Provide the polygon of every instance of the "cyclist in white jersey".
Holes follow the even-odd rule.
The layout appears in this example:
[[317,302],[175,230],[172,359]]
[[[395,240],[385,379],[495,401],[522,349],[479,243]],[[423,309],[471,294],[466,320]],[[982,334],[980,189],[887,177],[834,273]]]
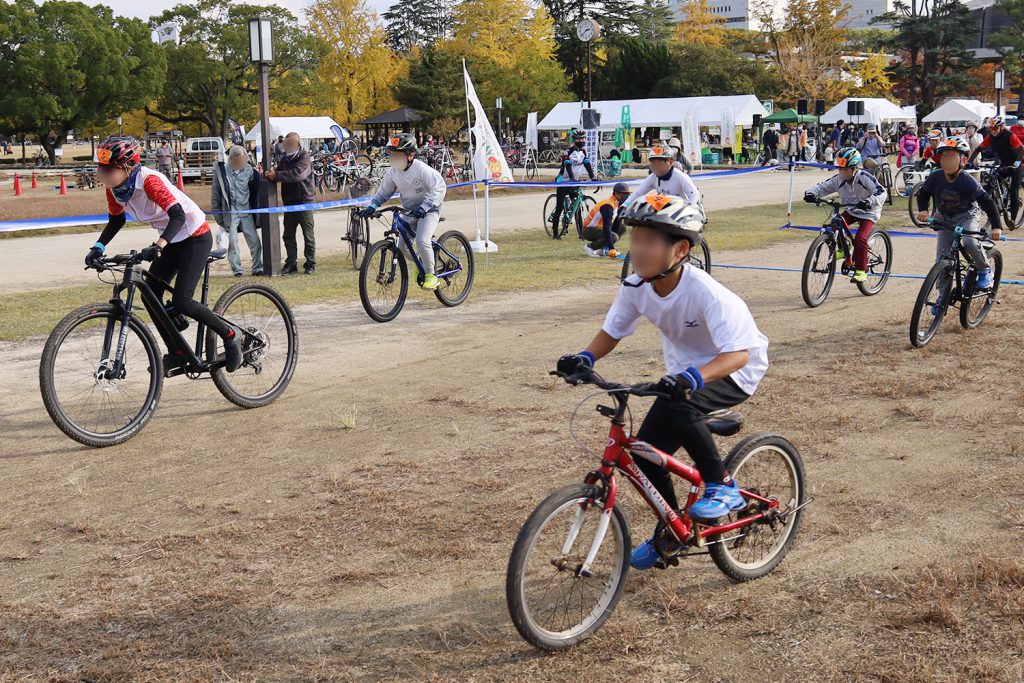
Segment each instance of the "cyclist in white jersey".
[[633,192],[622,206],[629,206],[636,200],[655,190],[659,194],[682,197],[690,204],[697,204],[700,200],[700,192],[688,175],[674,167],[675,153],[670,147],[657,144],[652,146],[648,157],[651,173]]

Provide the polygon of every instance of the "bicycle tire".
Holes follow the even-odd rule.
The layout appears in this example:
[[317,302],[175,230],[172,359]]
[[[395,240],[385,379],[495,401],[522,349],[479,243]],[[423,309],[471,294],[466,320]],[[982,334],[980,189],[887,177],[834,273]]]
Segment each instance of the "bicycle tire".
[[[744,477],[744,466],[760,452],[770,449],[782,456],[788,465],[791,490],[785,504],[792,511],[785,517],[783,536],[772,544],[768,557],[759,563],[742,562],[732,555],[732,550],[748,544],[749,538],[767,526],[756,522],[726,534],[737,534],[735,543],[724,542],[716,536],[709,537],[709,553],[716,566],[729,578],[737,582],[743,582],[764,577],[776,569],[792,547],[799,530],[806,498],[805,472],[801,457],[794,445],[782,436],[771,434],[750,436],[743,440],[732,449],[722,465],[739,481],[742,487],[769,498],[776,491],[759,489],[756,473]],[[761,509],[752,501],[744,510],[729,515],[726,521],[734,521]]]
[[[864,296],[872,296],[879,293],[883,289],[889,278],[891,272],[892,256],[892,239],[884,229],[875,229],[868,237],[869,280],[865,282],[856,282],[857,287]],[[884,245],[885,252],[881,263],[882,269],[881,274],[876,273],[875,264],[870,261],[876,255],[871,247],[872,241],[876,240],[876,234]],[[870,275],[878,275],[877,279],[870,279]]]
[[962,327],[969,330],[977,328],[987,316],[996,300],[1003,268],[1002,256],[998,249],[992,248],[987,255],[993,271],[993,286],[984,297],[984,301],[979,309],[975,310],[973,306],[974,302],[982,296],[974,293],[974,282],[971,282],[969,287],[964,287],[970,291],[966,292],[960,305],[960,322]]
[[[950,304],[949,300],[952,286],[954,264],[948,259],[944,258],[936,262],[929,271],[924,280],[920,289],[914,305],[910,327],[910,338],[912,345],[916,348],[923,348],[932,340],[940,327]],[[939,298],[934,301],[929,300],[931,292],[936,286],[938,279],[946,271],[945,285],[938,293]],[[927,328],[922,333],[921,326],[921,317],[927,306],[932,317]],[[938,309],[937,313],[930,311],[933,307]]]
[[369,219],[359,216],[357,212],[353,211],[350,220],[348,237],[351,262],[355,270],[359,270],[369,244]]
[[[120,325],[115,306],[107,303],[82,306],[66,315],[55,327],[46,341],[40,361],[39,374],[40,388],[45,408],[56,426],[67,436],[81,444],[93,447],[105,447],[123,443],[136,435],[150,420],[158,405],[162,389],[163,373],[162,357],[156,340],[147,325],[133,312],[129,318],[129,328],[141,342],[146,353],[150,380],[146,395],[137,413],[122,428],[106,433],[90,430],[78,424],[68,415],[59,395],[60,391],[54,381],[54,365],[62,345],[70,333],[80,325],[94,319],[114,319],[114,325]],[[97,368],[90,368],[90,372],[95,372]]]
[[[440,278],[442,283],[434,292],[439,301],[446,307],[458,306],[467,299],[472,288],[474,277],[474,255],[468,240],[460,231],[452,230],[441,235],[437,242],[453,253],[461,260],[462,270],[452,278]],[[456,281],[459,274],[464,274],[464,284],[455,296],[447,295],[452,283]],[[435,264],[443,264],[451,258],[439,250],[435,250]],[[445,242],[454,242],[461,248],[463,253],[459,254],[457,250]],[[449,269],[445,267],[442,272]]]
[[[213,312],[239,327],[247,334],[243,342],[243,364],[233,373],[227,372],[223,366],[211,370],[211,377],[215,386],[226,399],[238,406],[249,409],[266,406],[278,398],[291,382],[297,364],[298,352],[298,332],[293,313],[282,295],[270,285],[257,282],[243,282],[232,286],[221,295],[213,308]],[[249,335],[261,338],[266,348],[274,349],[284,346],[286,350],[279,375],[268,388],[257,393],[249,393],[240,389],[243,383],[253,387],[263,387],[265,367],[269,367],[266,354],[261,354],[257,351],[247,352],[245,348]],[[236,312],[232,320],[231,306],[248,294],[257,294],[266,299],[280,316],[280,324],[275,326],[274,333],[268,332],[271,325],[271,320],[243,311]],[[206,354],[208,363],[219,356],[218,344],[224,343],[212,329],[207,329],[206,342]],[[279,338],[278,328],[282,328],[279,333],[285,338]]]
[[[801,291],[804,302],[809,308],[815,308],[821,305],[827,298],[835,279],[836,267],[835,251],[833,238],[827,234],[819,234],[812,242],[807,251],[801,273]],[[812,292],[809,278],[813,269],[815,273],[824,272],[824,281],[817,293]],[[819,269],[819,260],[826,255],[821,253],[822,247],[826,248],[828,261],[823,272]]]
[[[360,268],[359,286],[360,300],[366,312],[372,320],[383,323],[392,321],[400,312],[404,305],[408,293],[409,281],[408,265],[404,255],[390,240],[385,239],[373,245],[367,253]],[[377,309],[371,300],[373,288],[377,288],[379,295],[383,290],[384,285],[389,287],[397,281],[399,289],[395,296],[394,305],[382,311]],[[380,260],[376,272],[371,272],[376,259]]]
[[[533,617],[526,593],[526,574],[531,554],[547,524],[558,512],[579,501],[591,501],[596,508],[602,491],[593,485],[575,484],[556,491],[543,500],[530,515],[518,534],[510,556],[506,574],[506,601],[510,616],[517,630],[526,641],[539,649],[554,651],[570,648],[594,634],[612,614],[621,596],[629,568],[629,559],[632,543],[627,522],[618,506],[613,508],[607,533],[601,546],[614,541],[618,556],[612,556],[611,570],[608,574],[610,590],[606,589],[598,603],[575,628],[556,632],[541,627]],[[586,581],[597,577],[573,576],[571,580]]]
[[557,202],[557,194],[553,193],[548,195],[545,201],[542,214],[542,220],[546,235],[551,238],[555,238],[551,222],[551,218],[553,214],[555,205],[551,202]]

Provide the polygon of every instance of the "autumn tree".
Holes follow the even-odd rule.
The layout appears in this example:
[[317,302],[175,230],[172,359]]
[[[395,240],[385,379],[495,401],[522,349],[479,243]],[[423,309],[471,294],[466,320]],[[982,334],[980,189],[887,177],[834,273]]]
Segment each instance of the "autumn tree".
[[891,76],[890,57],[884,53],[874,52],[861,55],[850,66],[850,73],[852,77],[851,87],[848,95],[863,97],[890,97],[893,85]]
[[811,99],[821,98],[831,101],[838,100],[849,86],[842,78],[845,70],[844,49],[848,33],[847,22],[849,7],[840,0],[790,0],[781,18],[776,14],[774,3],[760,0],[755,2],[753,11],[763,28],[782,86],[781,99],[790,103],[802,98]]
[[673,38],[684,45],[697,44],[715,47],[723,47],[727,44],[728,38],[725,18],[711,11],[708,4],[708,0],[690,0],[681,4],[681,15],[673,33]]
[[398,59],[387,46],[387,36],[382,20],[365,0],[314,0],[306,10],[309,32],[327,46],[327,51],[317,70],[317,79],[323,89],[322,100],[324,106],[340,124],[351,126],[376,112],[396,106],[390,85],[404,68],[402,60]]
[[523,121],[528,112],[547,109],[568,96],[565,74],[556,58],[553,21],[543,6],[534,8],[529,0],[464,0],[455,8],[452,39],[438,43],[437,47],[447,51],[459,59],[465,59],[481,100],[485,105],[501,95],[504,102],[503,114],[516,121]]

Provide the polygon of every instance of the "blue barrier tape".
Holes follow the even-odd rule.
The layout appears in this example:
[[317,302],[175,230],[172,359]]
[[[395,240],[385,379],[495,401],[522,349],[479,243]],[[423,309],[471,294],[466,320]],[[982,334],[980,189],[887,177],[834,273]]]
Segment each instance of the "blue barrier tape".
[[[725,264],[713,263],[712,270],[719,268],[750,270],[801,273],[803,269],[795,268],[758,266],[731,264]],[[890,272],[889,278],[898,279],[910,279],[921,280],[925,279],[926,275],[895,274]],[[1015,285],[1024,285],[1024,280],[1005,280],[1000,280],[1000,284]],[[869,277],[881,277],[878,275],[870,274]]]
[[[890,236],[903,237],[937,239],[937,233],[919,233],[885,229]],[[779,230],[792,229],[818,232],[822,231],[820,227],[810,226],[783,225],[778,228]],[[1023,242],[1024,238],[1003,237],[997,241],[1004,242]]]

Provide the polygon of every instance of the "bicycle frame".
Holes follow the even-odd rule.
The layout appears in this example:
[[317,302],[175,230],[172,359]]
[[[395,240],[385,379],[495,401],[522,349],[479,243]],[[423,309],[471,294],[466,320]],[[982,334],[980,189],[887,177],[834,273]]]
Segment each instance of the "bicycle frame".
[[[426,274],[422,261],[414,246],[415,235],[409,223],[395,210],[393,214],[392,226],[385,235],[386,239],[393,239],[396,234],[400,236],[418,269],[420,275]],[[456,268],[439,273],[435,273],[436,277],[441,278],[452,276],[462,270],[462,264],[458,257],[441,245],[437,241],[432,239],[431,246],[439,249],[447,256],[455,260]]]
[[[224,365],[224,361],[207,362],[203,348],[206,326],[196,320],[197,328],[195,347],[190,346],[169,316],[159,298],[145,278],[157,278],[138,268],[138,264],[127,263],[120,283],[114,283],[112,298],[108,301],[117,310],[117,318],[109,318],[104,336],[101,360],[110,358],[115,324],[119,320],[121,325],[112,367],[107,369],[108,379],[119,377],[123,368],[125,344],[127,340],[129,320],[134,309],[136,292],[141,294],[142,302],[170,354],[184,358],[186,363],[194,372],[207,372]],[[209,287],[209,269],[208,264],[204,273],[201,302],[206,305]],[[185,372],[185,366],[174,369],[181,371],[166,375],[171,376]],[[173,293],[173,287],[161,280],[167,291]],[[121,294],[124,290],[126,296],[122,301]]]
[[[698,500],[698,493],[703,480],[696,468],[683,462],[645,442],[625,433],[625,415],[628,399],[616,393],[610,393],[617,407],[598,406],[598,412],[610,418],[612,422],[607,443],[602,456],[600,468],[587,474],[583,483],[594,485],[601,480],[605,486],[604,507],[594,539],[580,571],[581,575],[586,575],[598,552],[608,527],[617,497],[618,489],[615,472],[620,471],[639,493],[653,513],[672,533],[681,545],[703,547],[708,537],[722,534],[757,522],[769,516],[765,511],[722,525],[708,526],[693,522],[686,511]],[[690,484],[682,515],[673,510],[635,462],[635,455],[666,469]],[[568,554],[582,525],[585,509],[581,506],[563,547],[563,554]],[[767,505],[769,509],[778,508],[780,503],[741,488],[740,493],[747,499]]]

